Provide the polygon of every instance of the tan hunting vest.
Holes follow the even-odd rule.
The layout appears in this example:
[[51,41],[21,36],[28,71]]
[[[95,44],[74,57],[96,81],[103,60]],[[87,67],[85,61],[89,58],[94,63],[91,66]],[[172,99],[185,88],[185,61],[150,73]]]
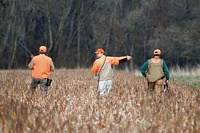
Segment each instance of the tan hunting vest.
[[157,63],[153,63],[150,58],[148,61],[148,69],[146,73],[148,82],[154,82],[159,79],[163,78],[165,75],[163,71],[163,62],[162,58],[161,61]]

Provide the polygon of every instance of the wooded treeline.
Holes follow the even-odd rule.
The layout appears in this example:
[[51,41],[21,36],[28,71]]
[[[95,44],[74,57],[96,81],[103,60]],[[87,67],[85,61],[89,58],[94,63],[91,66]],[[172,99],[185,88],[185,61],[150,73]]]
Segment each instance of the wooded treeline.
[[21,47],[16,42],[21,41],[34,55],[38,54],[38,49],[40,45],[46,45],[48,49],[48,54],[53,60],[56,68],[90,68],[95,58],[94,51],[100,47],[105,49],[106,55],[119,56],[128,54],[132,56],[132,61],[126,65],[131,69],[138,68],[148,59],[152,57],[153,49],[158,48],[162,49],[162,57],[170,67],[176,66],[185,67],[193,67],[200,63],[200,7],[200,0],[153,0],[149,1],[143,0],[0,0],[0,69],[23,68],[27,68],[27,65],[30,60],[30,55]]

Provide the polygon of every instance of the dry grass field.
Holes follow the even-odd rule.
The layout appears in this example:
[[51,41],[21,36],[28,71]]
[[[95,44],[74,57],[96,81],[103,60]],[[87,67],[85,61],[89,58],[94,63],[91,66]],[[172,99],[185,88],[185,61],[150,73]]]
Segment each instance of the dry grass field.
[[190,87],[175,81],[170,81],[170,93],[166,93],[159,96],[151,94],[147,90],[147,84],[144,78],[134,76],[134,74],[115,70],[115,76],[113,82],[112,92],[108,96],[98,100],[96,97],[96,90],[97,82],[89,69],[73,70],[60,69],[52,73],[53,82],[49,88],[48,97],[43,100],[40,96],[40,91],[38,87],[36,94],[32,95],[28,93],[28,87],[31,80],[31,71],[27,70],[0,70],[0,133],[82,133],[200,133],[200,87]]

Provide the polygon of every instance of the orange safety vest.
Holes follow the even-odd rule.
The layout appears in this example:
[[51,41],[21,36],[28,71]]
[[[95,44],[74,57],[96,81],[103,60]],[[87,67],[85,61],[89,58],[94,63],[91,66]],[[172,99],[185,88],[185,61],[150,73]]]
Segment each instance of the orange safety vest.
[[47,56],[44,54],[39,54],[41,55],[34,56],[32,59],[33,63],[32,76],[34,78],[48,78],[50,77],[51,67],[51,62],[52,62],[51,58]]

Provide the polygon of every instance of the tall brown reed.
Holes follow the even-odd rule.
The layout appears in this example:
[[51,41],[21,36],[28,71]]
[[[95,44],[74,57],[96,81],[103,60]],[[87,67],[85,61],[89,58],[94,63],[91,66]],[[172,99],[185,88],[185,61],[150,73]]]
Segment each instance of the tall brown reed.
[[0,70],[0,132],[6,133],[15,132],[31,133],[40,132],[50,133],[55,132],[61,133],[65,132],[86,133],[119,133],[124,132],[128,133],[149,132],[200,132],[200,92],[199,88],[192,88],[170,80],[170,93],[155,95],[148,92],[147,87],[147,83],[144,78],[136,77],[133,74],[122,71],[115,71],[115,76],[113,82],[112,92],[107,96],[100,99],[96,99],[96,86],[97,82],[89,69],[75,69],[71,70],[61,69],[55,71],[52,75],[53,82],[49,89],[47,98],[40,97],[40,91],[38,86],[35,94],[30,94],[28,90],[31,79],[31,72],[27,70]]

